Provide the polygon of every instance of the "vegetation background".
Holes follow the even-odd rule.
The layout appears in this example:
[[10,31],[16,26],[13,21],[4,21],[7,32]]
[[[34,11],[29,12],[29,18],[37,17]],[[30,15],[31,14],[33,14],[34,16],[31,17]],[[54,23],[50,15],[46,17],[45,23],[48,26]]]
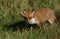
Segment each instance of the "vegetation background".
[[[60,0],[0,0],[0,39],[60,39]],[[24,21],[24,20],[21,14],[21,12],[24,8],[26,11],[32,11],[34,7],[34,9],[45,8],[52,8],[55,12],[58,22],[59,23],[51,25],[47,24],[43,24],[39,29],[36,28],[32,30],[30,29],[28,29],[28,27]]]

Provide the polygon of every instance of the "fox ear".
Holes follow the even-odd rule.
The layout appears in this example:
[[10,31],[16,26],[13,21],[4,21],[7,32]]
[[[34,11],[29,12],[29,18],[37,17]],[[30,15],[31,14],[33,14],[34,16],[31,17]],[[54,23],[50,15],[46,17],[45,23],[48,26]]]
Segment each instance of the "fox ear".
[[36,12],[34,11],[31,13],[34,14]]
[[21,13],[24,17],[27,12],[24,10],[21,12]]

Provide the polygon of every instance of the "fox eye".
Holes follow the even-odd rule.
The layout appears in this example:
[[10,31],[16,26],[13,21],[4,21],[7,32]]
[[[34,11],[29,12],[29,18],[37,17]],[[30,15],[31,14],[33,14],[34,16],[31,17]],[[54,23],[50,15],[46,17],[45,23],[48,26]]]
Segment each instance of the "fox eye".
[[28,18],[31,19],[32,19],[32,17]]

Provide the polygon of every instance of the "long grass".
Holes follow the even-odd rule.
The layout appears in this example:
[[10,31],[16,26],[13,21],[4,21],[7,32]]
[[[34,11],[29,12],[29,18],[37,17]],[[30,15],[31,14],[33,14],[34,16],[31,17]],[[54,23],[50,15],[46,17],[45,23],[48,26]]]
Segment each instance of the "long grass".
[[50,25],[44,24],[42,27],[41,25],[39,29],[36,28],[32,30],[28,29],[30,30],[24,29],[21,31],[18,29],[19,30],[14,30],[14,32],[12,28],[12,30],[1,31],[0,34],[0,39],[60,39],[60,25],[59,24],[55,25],[54,23],[54,25]]
[[[60,8],[60,4],[59,6],[60,2],[59,4],[60,1],[58,0],[0,0],[0,39],[60,39],[60,14],[59,16],[60,12],[59,10]],[[47,23],[48,24],[44,24],[38,28],[35,27],[35,28],[31,30],[31,28],[30,30],[28,26],[24,21],[24,19],[20,13],[23,11],[24,8],[26,11],[32,11],[34,8],[35,10],[40,8],[53,8],[51,9],[55,10],[57,18],[58,18],[58,23],[56,24],[51,25]],[[56,12],[57,11],[59,12]]]

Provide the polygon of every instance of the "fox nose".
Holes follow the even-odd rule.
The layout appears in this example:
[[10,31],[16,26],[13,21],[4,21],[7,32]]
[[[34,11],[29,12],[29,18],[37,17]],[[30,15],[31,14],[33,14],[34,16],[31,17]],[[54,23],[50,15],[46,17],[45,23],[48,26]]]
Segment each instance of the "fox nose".
[[29,24],[30,23],[28,19],[27,23]]
[[27,23],[28,24],[30,24],[28,20]]
[[29,21],[26,23],[31,24],[31,22]]
[[28,22],[27,22],[28,24],[30,23]]
[[30,22],[27,23],[30,24]]

